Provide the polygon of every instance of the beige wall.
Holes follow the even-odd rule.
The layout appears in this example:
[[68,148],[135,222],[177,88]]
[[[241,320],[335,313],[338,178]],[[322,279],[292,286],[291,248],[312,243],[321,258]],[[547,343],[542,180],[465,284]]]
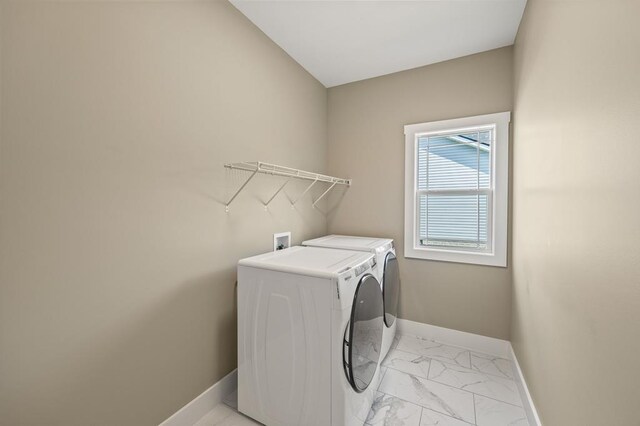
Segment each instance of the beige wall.
[[504,339],[509,338],[511,291],[511,269],[411,259],[403,258],[404,166],[404,125],[408,124],[512,110],[512,48],[508,47],[449,61],[329,89],[329,172],[339,175],[348,175],[354,179],[354,184],[344,195],[339,205],[329,217],[329,232],[390,237],[394,239],[399,253],[402,283],[400,303],[400,317],[412,320]]
[[[324,172],[326,157],[326,90],[227,2],[3,2],[1,28],[0,271],[0,425],[152,425],[160,422],[236,367],[235,264],[240,257],[271,250],[273,232],[292,230],[296,242],[326,233],[326,218],[310,207],[309,197],[293,211],[282,194],[266,212],[260,204],[278,187],[279,179],[266,177],[251,185],[226,215],[221,201],[230,195],[231,186],[239,184],[240,173],[225,173],[223,162],[262,160]],[[292,198],[303,190],[294,184],[286,189]]]
[[529,0],[515,47],[514,231],[513,258],[514,285],[512,341],[545,426],[586,425],[639,425],[640,357],[640,229],[638,223],[640,204],[640,25],[640,1],[555,1]]
[[[226,2],[135,3],[0,3],[0,423],[14,425],[156,425],[235,367],[235,263],[238,258],[270,249],[272,232],[293,230],[294,242],[326,232],[325,215],[310,208],[309,197],[291,210],[284,194],[266,212],[261,206],[282,181],[271,177],[252,183],[226,214],[222,203],[247,174],[225,172],[223,162],[259,159],[314,170],[352,177],[355,185],[332,202],[329,232],[394,237],[403,272],[400,317],[500,338],[511,338],[545,425],[631,425],[639,422],[640,371],[634,367],[640,354],[640,229],[637,225],[639,185],[640,41],[640,2],[622,0],[581,2],[530,0],[517,38],[512,92],[512,48],[505,48],[330,89],[326,90]],[[403,259],[403,238],[404,124],[510,110],[514,107],[513,269]],[[293,198],[305,187],[292,183],[286,191]]]

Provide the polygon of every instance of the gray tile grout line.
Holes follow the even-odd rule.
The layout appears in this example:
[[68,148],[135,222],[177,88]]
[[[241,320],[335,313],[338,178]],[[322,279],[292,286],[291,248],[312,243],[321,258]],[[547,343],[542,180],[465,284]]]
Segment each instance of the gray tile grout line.
[[[471,363],[471,369],[475,371],[476,371],[496,377],[502,378],[510,380],[515,381],[515,379],[508,377],[503,374],[504,375],[499,375],[486,372],[483,371],[478,369],[474,369],[473,367],[473,363]],[[509,359],[499,357],[495,357],[495,358],[504,360],[512,364],[513,364],[513,361],[507,360]],[[470,351],[470,357],[474,354],[478,354],[479,352],[472,351],[471,353]]]
[[[486,398],[491,399],[495,401],[504,403],[512,406],[517,407],[524,409],[523,406],[518,406],[518,405],[503,401],[490,397],[472,392],[465,389],[458,388],[454,386],[444,383],[439,382],[428,378],[426,378],[405,372],[392,367],[386,367],[387,369],[391,369],[397,372],[407,375],[411,376],[415,376],[421,379],[427,380],[433,383],[440,385],[449,387],[457,390]],[[520,396],[519,391],[517,396]],[[520,399],[521,403],[522,401],[521,397]]]
[[515,380],[504,376],[501,376],[485,372],[477,369],[465,367],[458,364],[455,364],[433,358],[429,358],[428,356],[424,355],[422,355],[432,360],[434,360],[438,362],[456,367],[463,368],[467,370],[472,373],[489,376],[490,379],[492,377],[504,380],[514,382],[517,386],[517,384]]
[[[429,340],[430,341],[438,343],[442,345],[460,349],[462,349],[467,352],[471,353],[472,352],[468,349],[457,346],[451,345],[437,341],[433,340]],[[424,356],[429,357],[428,355],[420,354],[413,352],[405,350],[397,349],[397,347],[394,349],[402,352],[420,356]],[[444,361],[440,361],[447,363],[456,365],[461,365],[456,363],[452,362]],[[414,336],[410,336],[408,337],[413,337],[419,339],[421,338],[419,338]],[[421,339],[423,340],[427,340],[429,339]],[[471,365],[471,362],[468,364]],[[466,367],[464,368],[468,368],[470,367]],[[469,360],[470,362],[470,357]]]
[[[462,419],[454,417],[431,408],[428,408],[414,402],[408,401],[391,394],[386,393],[379,390],[379,392],[392,397],[399,399],[403,401],[423,408],[424,409],[428,409],[435,412],[464,422],[464,423],[471,424]],[[420,376],[417,376],[418,378],[430,381],[430,382],[449,387],[453,389],[459,390],[464,392],[474,394],[471,392],[467,391],[463,389],[456,388],[452,386],[443,384],[432,380],[426,379]],[[405,372],[391,368],[393,370],[406,375],[411,376],[416,376]],[[387,367],[388,369],[391,367]]]
[[[432,382],[440,384],[440,383],[433,380],[429,379],[426,377],[421,376],[414,374],[408,373],[399,369],[387,366],[386,368],[389,369],[391,369],[397,372],[412,376],[419,377],[417,378],[428,380]],[[448,385],[445,386],[453,387],[454,386]]]
[[430,408],[420,406],[424,412],[424,410],[426,410],[433,411],[433,412],[458,421],[469,425],[476,426],[475,423],[472,423],[468,422],[465,420],[451,416],[447,414],[445,414]]
[[507,361],[512,362],[510,359],[480,351],[461,346],[456,345],[444,342],[437,340],[424,338],[416,336],[404,334],[397,334],[400,336],[411,337],[420,340],[425,340],[435,342],[450,347],[462,349],[471,353],[475,353],[477,354],[489,356],[495,358],[502,359]]
[[493,354],[488,353],[473,349],[469,349],[471,352],[482,355],[488,356],[494,358],[503,359],[509,361],[509,359],[502,356],[500,356]]
[[[474,394],[474,392],[464,389],[453,386],[449,384],[439,382],[435,380],[433,380],[427,377],[417,376],[419,375],[408,373],[406,372],[393,367],[387,366],[387,372],[389,368],[390,369],[400,373],[405,374],[411,376],[415,376],[421,379],[427,380],[431,382],[436,384],[445,386],[458,390],[469,393]],[[429,376],[431,365],[431,363],[429,363],[429,370],[428,374]],[[478,394],[478,395],[483,396],[485,395],[482,395]]]
[[507,358],[500,356],[483,352],[476,350],[469,349],[471,352],[482,356],[505,360],[511,362],[511,360]]
[[462,419],[457,418],[430,408],[428,408],[414,402],[408,401],[404,399],[391,394],[386,393],[381,391],[376,391],[386,396],[400,400],[404,402],[405,403],[413,405],[421,409],[421,416],[420,421],[421,423],[422,413],[425,410],[429,410],[441,415],[460,421],[467,424],[472,425],[472,423],[470,423]]
[[473,393],[475,395],[484,398],[490,399],[497,402],[509,405],[514,407],[519,408],[524,410],[524,407],[522,406],[518,406],[518,405],[503,401],[497,399],[492,397],[489,397],[484,395]]
[[[482,374],[486,374],[493,377],[496,377],[515,382],[515,379],[485,372],[478,369],[474,369],[471,363],[471,353],[482,353],[480,352],[472,351],[468,349],[457,346],[451,345],[437,341],[431,340],[447,346],[463,349],[469,353],[470,363],[471,367],[466,367],[457,363],[436,359],[427,355],[417,353],[405,350],[397,349],[398,348],[392,349],[401,352],[419,356],[423,356],[429,358],[430,360],[434,360],[448,364],[463,367],[478,373]],[[503,359],[507,361],[512,363],[513,362],[505,358],[499,357],[494,357],[496,358]],[[408,336],[412,337],[418,338],[414,336]],[[489,353],[484,355],[490,355]],[[426,338],[422,340],[427,340]]]
[[516,382],[515,379],[510,378],[503,375],[499,375],[486,372],[482,371],[482,370],[470,368],[472,369],[469,369],[480,374],[485,374],[489,376],[498,378],[511,381]]

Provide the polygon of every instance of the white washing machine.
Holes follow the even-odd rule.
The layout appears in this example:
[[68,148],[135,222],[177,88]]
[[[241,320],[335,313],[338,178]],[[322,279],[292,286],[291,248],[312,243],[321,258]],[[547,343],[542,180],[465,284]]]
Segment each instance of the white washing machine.
[[363,426],[375,396],[375,385],[379,380],[380,353],[384,326],[384,311],[380,285],[374,274],[375,257],[370,253],[309,247],[294,247],[241,260],[238,265],[238,410],[268,426],[290,425],[321,426]]
[[335,235],[329,235],[320,238],[304,241],[302,246],[308,246],[347,250],[364,251],[375,254],[376,262],[376,277],[382,285],[383,299],[385,314],[384,319],[385,327],[381,352],[381,361],[386,356],[392,344],[396,333],[397,325],[396,319],[397,317],[399,290],[400,283],[398,263],[392,239]]

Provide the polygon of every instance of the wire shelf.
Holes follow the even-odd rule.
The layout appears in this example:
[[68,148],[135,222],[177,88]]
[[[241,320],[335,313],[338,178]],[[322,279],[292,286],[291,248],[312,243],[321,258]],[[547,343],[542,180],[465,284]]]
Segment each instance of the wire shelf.
[[313,207],[333,189],[337,185],[342,185],[351,186],[351,180],[326,175],[263,162],[242,162],[240,163],[228,163],[223,166],[226,168],[247,171],[252,173],[225,205],[225,210],[229,212],[229,206],[253,178],[258,174],[267,174],[277,176],[288,177],[284,184],[280,187],[266,203],[265,208],[269,205],[274,198],[281,192],[291,179],[299,179],[313,181],[296,200],[291,203],[293,207],[317,182],[331,183],[331,186],[319,197],[313,202]]

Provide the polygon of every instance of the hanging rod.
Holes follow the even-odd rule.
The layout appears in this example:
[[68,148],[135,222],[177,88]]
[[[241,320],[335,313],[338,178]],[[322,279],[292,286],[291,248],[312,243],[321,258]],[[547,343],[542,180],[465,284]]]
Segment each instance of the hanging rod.
[[[292,203],[292,207],[316,182],[324,182],[333,184],[318,198],[313,202],[314,207],[335,185],[342,185],[351,186],[351,180],[316,173],[263,162],[242,162],[240,163],[230,163],[224,164],[225,168],[252,172],[252,173],[225,205],[225,210],[229,212],[229,206],[235,199],[238,195],[257,174],[266,174],[313,181],[301,196]],[[265,208],[284,187],[288,180],[271,198],[265,205]]]

